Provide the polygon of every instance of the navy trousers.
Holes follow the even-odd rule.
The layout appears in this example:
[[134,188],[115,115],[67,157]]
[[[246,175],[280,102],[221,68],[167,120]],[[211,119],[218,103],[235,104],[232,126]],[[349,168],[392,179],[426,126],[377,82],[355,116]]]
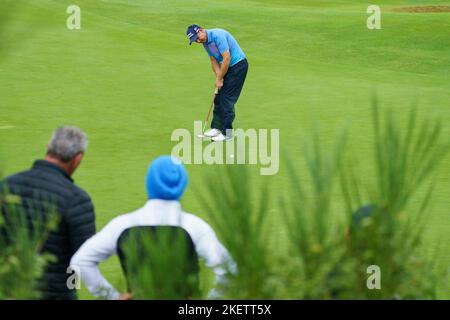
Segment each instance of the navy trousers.
[[232,129],[232,124],[235,117],[235,105],[239,97],[244,84],[248,69],[248,63],[246,59],[244,59],[233,66],[229,68],[224,78],[223,86],[219,91],[215,98],[214,104],[213,117],[211,124],[211,128],[215,128],[221,131],[226,136],[226,129]]

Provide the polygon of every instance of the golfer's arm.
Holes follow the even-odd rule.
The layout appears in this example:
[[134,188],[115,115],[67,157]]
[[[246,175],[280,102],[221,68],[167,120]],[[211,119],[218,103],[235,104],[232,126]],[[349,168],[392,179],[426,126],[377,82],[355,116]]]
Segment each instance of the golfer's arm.
[[214,73],[216,76],[217,78],[217,76],[220,71],[220,66],[216,59],[212,56],[209,58],[211,59],[211,63],[212,69]]
[[231,58],[230,56],[230,52],[228,50],[223,53],[222,54],[222,62],[218,73],[216,73],[217,77],[217,79],[223,79],[226,74],[228,70]]

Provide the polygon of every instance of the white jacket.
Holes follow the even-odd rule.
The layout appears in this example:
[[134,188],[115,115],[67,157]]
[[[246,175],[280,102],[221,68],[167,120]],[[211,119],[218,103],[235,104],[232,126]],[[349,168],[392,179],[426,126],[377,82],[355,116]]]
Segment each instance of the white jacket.
[[227,270],[236,271],[236,267],[227,251],[217,238],[212,228],[204,221],[195,215],[183,212],[178,201],[157,200],[150,200],[141,208],[133,212],[119,216],[111,221],[98,233],[86,241],[73,256],[70,263],[72,270],[76,270],[89,291],[96,297],[111,299],[117,299],[120,295],[102,275],[97,265],[117,252],[117,242],[123,231],[134,226],[150,226],[165,225],[182,227],[190,236],[194,244],[198,257],[204,260],[206,266],[213,268],[216,276],[216,283],[223,281]]

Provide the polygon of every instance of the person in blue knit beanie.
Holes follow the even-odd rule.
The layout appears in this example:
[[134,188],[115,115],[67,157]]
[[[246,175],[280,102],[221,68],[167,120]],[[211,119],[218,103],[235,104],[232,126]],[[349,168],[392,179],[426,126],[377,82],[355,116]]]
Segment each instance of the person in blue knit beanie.
[[159,157],[152,162],[148,169],[146,180],[146,188],[149,199],[175,200],[179,200],[183,193],[188,183],[188,175],[182,163],[177,158],[165,155]]
[[[161,226],[174,226],[183,228],[189,235],[195,248],[198,258],[205,262],[206,266],[212,268],[216,276],[216,284],[225,284],[227,273],[237,273],[237,266],[226,249],[218,240],[213,229],[203,220],[195,215],[183,211],[179,200],[185,191],[188,181],[188,175],[182,163],[176,158],[166,155],[155,159],[148,168],[145,183],[148,199],[144,206],[130,213],[118,216],[107,224],[102,230],[84,243],[71,259],[70,267],[74,270],[79,270],[79,276],[94,297],[110,299],[132,299],[132,292],[120,293],[105,279],[98,268],[98,264],[118,252],[120,238],[123,233],[134,228]],[[220,298],[220,290],[213,288],[209,293],[209,298]]]

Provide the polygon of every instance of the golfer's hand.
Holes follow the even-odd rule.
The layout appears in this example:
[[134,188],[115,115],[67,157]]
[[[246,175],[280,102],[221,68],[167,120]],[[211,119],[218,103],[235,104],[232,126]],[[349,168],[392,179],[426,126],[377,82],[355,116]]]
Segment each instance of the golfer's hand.
[[218,90],[220,90],[223,86],[223,79],[216,79],[215,85]]
[[133,299],[133,295],[129,293],[124,293],[120,295],[118,299],[119,300],[131,300]]

